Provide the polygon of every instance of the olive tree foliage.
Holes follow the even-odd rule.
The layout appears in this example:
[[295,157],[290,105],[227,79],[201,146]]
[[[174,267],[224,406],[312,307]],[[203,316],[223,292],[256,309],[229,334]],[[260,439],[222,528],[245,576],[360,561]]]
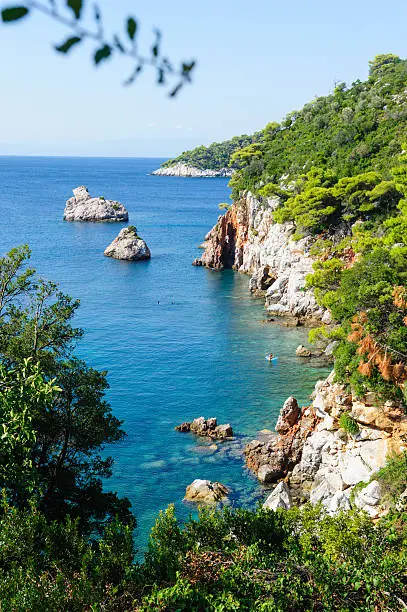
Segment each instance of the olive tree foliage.
[[[119,499],[116,494],[103,491],[102,478],[110,477],[113,460],[101,452],[106,444],[121,440],[125,434],[104,397],[108,385],[105,372],[99,372],[74,356],[75,343],[83,336],[82,330],[72,326],[72,320],[80,302],[62,293],[54,283],[40,279],[27,264],[30,254],[29,247],[23,246],[13,249],[0,260],[0,416],[8,448],[14,450],[16,461],[22,465],[24,477],[7,475],[10,453],[6,453],[4,443],[0,448],[0,479],[2,466],[6,469],[1,487],[13,489],[12,499],[18,507],[27,505],[34,489],[40,511],[51,520],[62,520],[67,513],[78,519],[84,531],[99,529],[116,516],[128,523],[133,523],[128,499]],[[34,479],[36,485],[30,488],[25,485]]]
[[82,45],[87,42],[92,44],[92,61],[96,66],[113,57],[124,57],[131,60],[133,66],[130,73],[123,84],[128,85],[134,83],[138,76],[147,68],[153,69],[157,84],[168,87],[169,97],[175,97],[186,83],[191,83],[191,75],[196,63],[194,59],[188,62],[182,61],[177,65],[162,53],[161,46],[162,35],[159,29],[154,29],[154,36],[150,48],[144,52],[140,51],[138,40],[139,22],[132,16],[125,17],[123,32],[108,32],[105,24],[100,6],[95,3],[90,4],[87,0],[23,0],[22,4],[6,6],[1,11],[2,20],[4,24],[21,21],[36,13],[45,14],[55,21],[67,27],[68,31],[67,37],[53,48],[58,52],[65,55],[71,52],[74,48]]

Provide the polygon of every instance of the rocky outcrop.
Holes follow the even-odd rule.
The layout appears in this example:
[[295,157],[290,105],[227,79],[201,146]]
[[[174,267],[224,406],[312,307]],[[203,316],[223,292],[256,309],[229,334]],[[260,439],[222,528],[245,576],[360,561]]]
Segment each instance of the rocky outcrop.
[[198,178],[231,177],[233,172],[230,168],[222,168],[218,170],[204,169],[197,168],[193,166],[179,162],[173,165],[159,168],[151,173],[152,175],[161,176],[189,177]]
[[105,249],[104,254],[106,256],[128,261],[137,261],[150,259],[151,255],[150,251],[144,240],[137,235],[137,230],[134,226],[130,226],[121,230],[118,235],[109,246]]
[[124,222],[128,221],[128,213],[124,206],[119,202],[105,199],[104,197],[91,197],[86,186],[80,186],[73,190],[74,196],[67,200],[64,212],[64,220],[69,221],[94,222]]
[[233,438],[233,431],[230,424],[225,424],[217,425],[217,418],[210,418],[206,420],[204,417],[199,417],[190,422],[185,422],[175,428],[176,431],[185,432],[191,432],[199,436],[208,437],[221,440],[229,440]]
[[289,486],[282,480],[274,489],[272,493],[268,497],[264,503],[262,507],[271,510],[277,510],[278,508],[282,508],[286,510],[290,509],[292,506],[292,501]]
[[249,193],[231,207],[225,214],[220,216],[216,225],[206,236],[203,244],[204,252],[201,257],[195,260],[194,264],[214,269],[232,268],[251,275],[249,286],[252,293],[264,295],[267,309],[271,315],[292,317],[299,323],[319,322],[324,315],[328,324],[329,315],[317,304],[312,291],[306,289],[306,276],[313,271],[312,265],[314,260],[308,253],[313,240],[309,237],[296,241],[291,238],[296,230],[293,223],[278,224],[273,222],[273,212],[279,204],[278,198],[265,198],[261,202]]
[[268,439],[254,440],[245,446],[244,453],[247,466],[254,472],[259,480],[264,484],[274,483],[283,478],[300,462],[305,439],[314,429],[317,419],[315,411],[308,409],[301,411],[295,399],[290,397],[284,405],[278,420],[280,435],[271,434]]
[[312,352],[303,345],[299,345],[296,350],[296,355],[297,357],[301,357],[308,358],[312,356]]
[[[372,394],[367,394],[362,401],[353,397],[342,385],[333,382],[333,373],[326,379],[316,384],[312,405],[300,410],[294,398],[289,398],[283,406],[277,424],[278,435],[271,435],[269,440],[254,440],[246,446],[244,452],[247,464],[262,483],[271,484],[285,477],[291,498],[298,504],[309,500],[314,505],[320,503],[331,513],[354,507],[361,508],[374,518],[380,515],[384,510],[381,498],[380,483],[373,479],[375,473],[386,464],[388,456],[403,451],[407,442],[407,418],[400,404],[390,402],[382,403]],[[345,411],[358,423],[359,432],[352,435],[341,429],[339,418]],[[370,483],[353,497],[353,488],[361,483]]]
[[213,504],[219,502],[228,495],[228,489],[222,484],[218,482],[214,482],[207,480],[195,479],[186,489],[186,493],[183,501],[206,504]]

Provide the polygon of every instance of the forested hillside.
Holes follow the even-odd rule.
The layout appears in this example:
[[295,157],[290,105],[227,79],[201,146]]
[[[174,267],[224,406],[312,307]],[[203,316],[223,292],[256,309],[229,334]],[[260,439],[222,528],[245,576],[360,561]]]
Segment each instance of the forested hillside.
[[332,94],[314,99],[300,110],[289,113],[280,124],[270,123],[263,131],[262,141],[235,154],[231,162],[242,170],[233,180],[235,191],[242,188],[260,189],[263,184],[279,182],[283,174],[288,182],[305,174],[315,166],[323,168],[337,178],[354,175],[368,170],[387,171],[395,162],[402,149],[402,144],[407,134],[407,61],[392,55],[376,56],[370,63],[370,73],[367,82],[356,81],[348,88],[345,83],[338,84]]
[[246,135],[236,136],[229,140],[218,143],[217,141],[206,147],[200,146],[192,150],[184,152],[176,158],[166,161],[161,167],[170,167],[178,163],[182,163],[200,169],[220,170],[230,165],[232,155],[238,150],[262,139],[262,132],[258,132],[250,136]]

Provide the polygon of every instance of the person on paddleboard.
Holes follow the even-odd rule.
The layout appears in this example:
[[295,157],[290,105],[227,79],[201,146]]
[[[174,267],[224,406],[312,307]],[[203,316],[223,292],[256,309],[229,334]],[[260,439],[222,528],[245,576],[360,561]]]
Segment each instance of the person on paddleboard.
[[268,356],[268,360],[271,361],[272,361],[273,357],[273,355],[271,352]]

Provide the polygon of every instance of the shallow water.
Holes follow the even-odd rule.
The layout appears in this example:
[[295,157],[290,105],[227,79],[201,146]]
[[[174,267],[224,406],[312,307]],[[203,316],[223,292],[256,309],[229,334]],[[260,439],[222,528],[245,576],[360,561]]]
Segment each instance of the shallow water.
[[[282,402],[291,394],[305,404],[317,379],[325,375],[326,370],[304,365],[295,356],[295,347],[306,340],[307,331],[267,324],[262,301],[252,298],[248,291],[248,277],[229,271],[220,273],[190,266],[204,235],[216,222],[219,212],[217,204],[228,199],[229,191],[225,179],[190,179],[150,176],[149,172],[158,166],[161,160],[144,159],[58,158],[4,158],[0,159],[0,241],[2,253],[19,244],[29,243],[32,249],[32,263],[41,274],[58,282],[64,291],[82,300],[76,323],[86,329],[86,335],[76,351],[96,368],[108,370],[111,387],[108,394],[114,413],[123,420],[128,435],[124,441],[109,448],[116,461],[113,476],[106,485],[131,499],[138,522],[138,544],[143,548],[149,530],[159,510],[174,502],[181,518],[187,517],[193,509],[182,502],[186,486],[197,477],[217,480],[232,488],[231,503],[253,505],[264,493],[244,467],[240,449],[245,438],[254,436],[259,429],[273,428]],[[129,210],[130,218],[151,249],[152,261],[135,263],[121,262],[103,256],[103,251],[124,224],[67,223],[62,221],[64,204],[74,186],[86,184],[91,193],[122,201]],[[238,436],[235,442],[222,445],[215,451],[189,434],[174,432],[174,425],[201,415],[217,417],[219,423],[230,422]],[[279,357],[277,363],[270,364],[263,358],[270,350]]]

